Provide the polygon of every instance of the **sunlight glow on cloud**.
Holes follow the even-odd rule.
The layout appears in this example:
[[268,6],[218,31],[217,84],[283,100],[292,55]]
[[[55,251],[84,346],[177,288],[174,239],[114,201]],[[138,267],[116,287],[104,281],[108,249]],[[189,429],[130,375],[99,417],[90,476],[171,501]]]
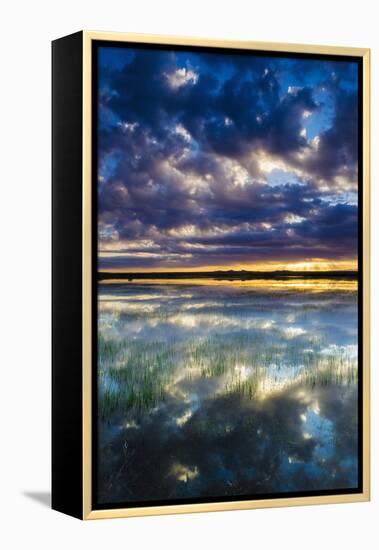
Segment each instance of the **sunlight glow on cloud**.
[[296,215],[291,213],[288,213],[284,218],[284,222],[291,225],[293,224],[297,224],[301,223],[306,220],[306,218],[301,216]]
[[193,70],[185,68],[181,68],[170,74],[166,75],[168,81],[171,87],[175,89],[185,85],[189,83],[196,84],[198,80],[199,75],[194,72]]
[[317,60],[287,59],[285,73],[280,69],[282,60],[270,57],[227,55],[212,53],[204,56],[194,51],[180,51],[108,48],[99,67],[99,161],[98,185],[99,269],[139,271],[238,269],[273,269],[286,267],[301,270],[301,265],[314,269],[341,269],[356,265],[357,251],[358,144],[357,131],[357,74],[351,63]]

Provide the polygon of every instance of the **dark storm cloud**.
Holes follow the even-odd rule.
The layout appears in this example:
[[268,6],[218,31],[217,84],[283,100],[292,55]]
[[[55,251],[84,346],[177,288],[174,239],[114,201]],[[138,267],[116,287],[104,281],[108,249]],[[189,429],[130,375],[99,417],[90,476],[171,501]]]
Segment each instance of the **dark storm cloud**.
[[[167,138],[167,125],[174,121],[182,123],[199,143],[202,149],[209,149],[228,156],[237,156],[254,144],[264,143],[266,149],[278,154],[296,150],[306,146],[306,140],[300,135],[302,114],[304,110],[311,112],[317,109],[311,89],[305,87],[281,98],[279,83],[274,71],[263,67],[264,61],[258,58],[244,58],[244,66],[250,66],[250,71],[241,71],[239,65],[233,65],[234,72],[230,77],[220,81],[214,74],[198,72],[195,85],[170,86],[170,77],[177,69],[174,56],[170,53],[141,50],[137,52],[132,62],[108,77],[112,93],[105,94],[104,102],[120,119],[136,122],[153,132],[157,138]],[[260,70],[259,76],[252,79],[248,76],[252,70],[255,74]],[[233,122],[229,125],[225,124],[226,117]],[[196,68],[189,67],[185,70],[196,72]]]
[[357,177],[358,125],[358,106],[356,93],[347,92],[338,88],[335,92],[335,116],[333,126],[321,134],[318,151],[305,166],[317,175],[327,179],[332,178],[340,173],[345,175],[352,179]]
[[[100,65],[99,111],[99,220],[100,244],[113,243],[114,254],[100,260],[107,267],[185,267],[276,260],[286,261],[314,257],[332,259],[354,258],[356,251],[357,208],[351,201],[357,169],[357,102],[355,65],[240,56],[201,55],[183,52],[139,50],[126,50],[125,64],[118,48],[114,66],[109,52]],[[272,185],[259,157],[284,167],[283,182]],[[318,132],[317,143],[306,138],[305,119],[309,119]]]
[[[208,146],[218,153],[228,156],[234,156],[245,152],[253,147],[264,146],[266,151],[279,155],[285,154],[307,147],[306,139],[300,135],[302,114],[305,110],[312,111],[316,109],[310,90],[305,88],[284,98],[280,99],[277,81],[274,76],[267,75],[253,83],[245,82],[241,84],[233,79],[227,82],[220,100],[220,114],[204,124],[204,138]],[[227,126],[224,121],[226,115],[234,122]]]

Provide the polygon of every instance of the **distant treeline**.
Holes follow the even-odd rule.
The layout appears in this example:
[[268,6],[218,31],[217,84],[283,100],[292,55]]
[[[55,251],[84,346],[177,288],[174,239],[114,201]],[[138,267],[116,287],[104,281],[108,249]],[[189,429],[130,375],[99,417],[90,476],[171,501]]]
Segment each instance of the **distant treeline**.
[[129,281],[145,279],[199,279],[236,280],[267,279],[279,280],[296,279],[331,279],[348,280],[357,279],[358,275],[358,271],[290,271],[286,270],[270,271],[263,271],[227,270],[217,270],[219,271],[179,272],[159,272],[149,273],[143,272],[139,273],[121,272],[123,273],[105,272],[98,272],[98,280],[120,279],[124,279]]

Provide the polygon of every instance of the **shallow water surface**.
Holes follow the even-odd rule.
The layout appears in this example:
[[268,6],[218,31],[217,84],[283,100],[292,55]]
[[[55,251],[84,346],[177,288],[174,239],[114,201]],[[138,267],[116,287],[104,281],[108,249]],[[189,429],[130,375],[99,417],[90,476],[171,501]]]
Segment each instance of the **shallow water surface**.
[[357,294],[355,281],[196,281],[147,281],[140,282],[114,281],[99,285],[98,350],[98,503],[112,503],[257,495],[288,492],[349,489],[357,487]]

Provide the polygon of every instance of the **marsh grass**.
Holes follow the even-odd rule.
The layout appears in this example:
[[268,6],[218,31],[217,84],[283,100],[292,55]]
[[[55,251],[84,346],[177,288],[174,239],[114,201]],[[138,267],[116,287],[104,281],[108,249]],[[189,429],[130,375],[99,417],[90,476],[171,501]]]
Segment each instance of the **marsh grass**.
[[263,384],[270,383],[275,386],[296,379],[309,387],[324,386],[330,384],[355,384],[357,380],[357,369],[356,360],[349,358],[337,347],[327,356],[321,352],[324,346],[319,338],[308,338],[306,342],[272,337],[252,331],[248,333],[215,334],[211,336],[178,340],[150,341],[143,339],[127,339],[117,340],[103,337],[100,333],[98,345],[99,405],[100,418],[107,421],[114,414],[132,410],[139,412],[152,409],[169,397],[170,389],[176,381],[215,378],[221,379],[220,394],[239,394],[242,398],[256,399]]
[[319,368],[307,371],[302,375],[302,381],[306,384],[312,387],[321,386],[325,386],[333,384],[346,385],[356,384],[358,381],[358,370],[356,361],[347,359],[345,357],[336,355],[325,360],[321,363]]

